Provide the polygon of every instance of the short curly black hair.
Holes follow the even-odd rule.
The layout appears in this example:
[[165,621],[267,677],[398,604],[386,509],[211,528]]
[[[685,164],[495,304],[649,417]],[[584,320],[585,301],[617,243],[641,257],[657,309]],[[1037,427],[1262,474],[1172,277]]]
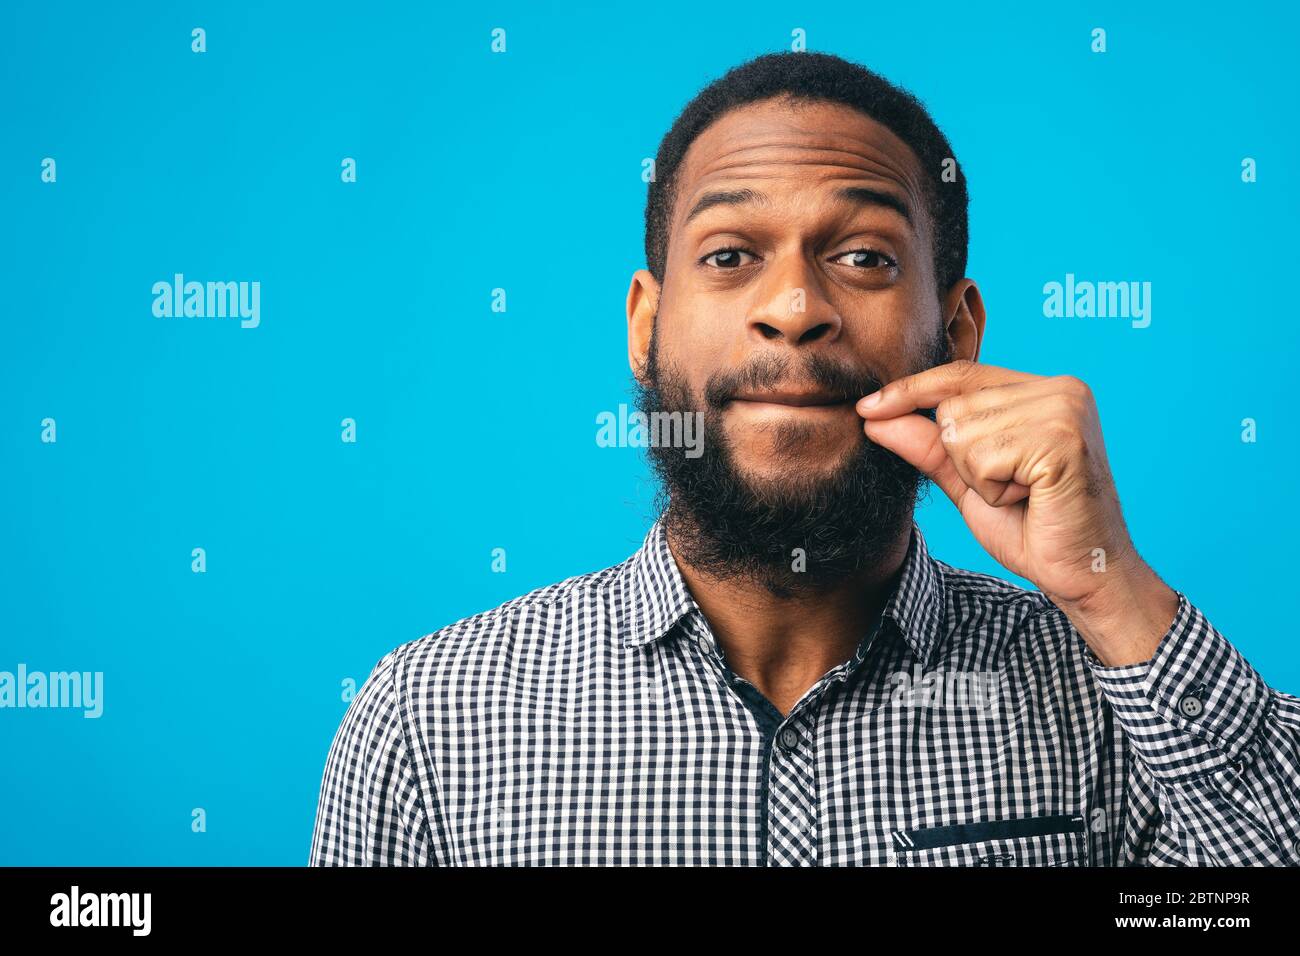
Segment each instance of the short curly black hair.
[[[965,275],[968,245],[968,196],[965,178],[948,141],[919,99],[866,68],[831,54],[807,52],[778,52],[763,55],[737,66],[699,92],[682,111],[660,143],[645,206],[645,253],[649,272],[663,284],[678,170],[690,144],[707,128],[728,111],[750,103],[783,96],[802,101],[827,101],[853,107],[891,130],[915,152],[922,174],[922,188],[934,238],[934,267],[940,295]],[[949,160],[950,182],[943,181],[945,159]]]

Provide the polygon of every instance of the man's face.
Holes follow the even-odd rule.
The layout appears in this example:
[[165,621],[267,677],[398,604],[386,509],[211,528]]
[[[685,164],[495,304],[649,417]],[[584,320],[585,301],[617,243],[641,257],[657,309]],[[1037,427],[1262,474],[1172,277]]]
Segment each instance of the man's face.
[[[656,343],[659,360],[677,370],[702,409],[710,398],[722,400],[722,423],[735,468],[755,486],[797,475],[809,480],[834,473],[865,440],[854,404],[869,388],[929,366],[943,328],[935,281],[929,220],[923,202],[917,161],[911,150],[888,129],[855,110],[838,104],[768,100],[730,111],[695,139],[680,168],[664,282],[658,304]],[[822,385],[805,371],[810,361],[842,373],[822,376]],[[844,394],[851,381],[867,388],[855,394]]]
[[[832,580],[858,569],[895,536],[912,509],[920,475],[898,458],[866,440],[854,403],[884,383],[947,360],[949,354],[933,267],[930,223],[923,201],[917,159],[895,134],[855,110],[836,104],[771,100],[732,110],[695,139],[680,167],[665,272],[645,356],[637,361],[638,319],[631,319],[633,364],[642,370],[644,410],[700,409],[706,412],[705,454],[698,462],[682,459],[680,450],[656,449],[653,457],[676,506],[695,515],[691,558],[699,564],[758,571],[768,582],[788,589]],[[791,549],[816,541],[821,552],[808,554],[810,575],[784,575]],[[634,285],[628,311],[645,319]]]

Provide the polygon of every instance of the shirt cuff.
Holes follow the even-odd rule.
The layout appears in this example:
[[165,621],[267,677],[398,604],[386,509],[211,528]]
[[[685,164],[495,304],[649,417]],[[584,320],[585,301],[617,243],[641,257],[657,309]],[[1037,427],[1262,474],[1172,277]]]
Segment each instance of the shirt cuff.
[[1105,667],[1085,644],[1085,657],[1137,755],[1157,778],[1172,782],[1222,770],[1249,757],[1258,744],[1268,702],[1269,688],[1247,661],[1179,591],[1177,614],[1150,661],[1137,664]]

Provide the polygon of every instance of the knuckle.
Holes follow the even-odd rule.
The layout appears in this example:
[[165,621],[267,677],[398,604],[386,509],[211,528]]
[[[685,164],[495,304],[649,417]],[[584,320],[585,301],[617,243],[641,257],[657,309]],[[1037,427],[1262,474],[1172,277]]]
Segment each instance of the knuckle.
[[996,418],[1004,414],[1006,410],[1003,406],[996,406],[994,407],[989,407],[971,412],[966,416],[969,421],[976,422],[983,421]]
[[1078,454],[1087,451],[1087,442],[1081,431],[1067,423],[1061,423],[1052,430],[1053,445],[1060,450],[1074,454]]
[[1080,399],[1091,399],[1091,390],[1087,384],[1080,379],[1072,375],[1060,376],[1060,383],[1066,393]]
[[1068,422],[1074,422],[1086,415],[1091,406],[1090,397],[1071,388],[1056,393],[1053,397],[1053,403],[1057,408],[1062,419]]
[[1003,457],[1001,453],[1014,441],[1013,436],[1005,431],[1001,431],[988,435],[973,443],[967,452],[969,461],[979,465],[991,465],[996,461]]

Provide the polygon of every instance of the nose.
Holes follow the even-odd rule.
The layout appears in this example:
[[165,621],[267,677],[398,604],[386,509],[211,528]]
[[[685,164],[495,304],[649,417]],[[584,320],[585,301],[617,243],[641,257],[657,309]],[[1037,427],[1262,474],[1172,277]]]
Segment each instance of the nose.
[[819,278],[802,249],[778,255],[769,261],[756,287],[754,305],[748,318],[750,334],[772,341],[780,340],[795,346],[834,341],[841,334],[842,322],[837,311],[824,294]]

